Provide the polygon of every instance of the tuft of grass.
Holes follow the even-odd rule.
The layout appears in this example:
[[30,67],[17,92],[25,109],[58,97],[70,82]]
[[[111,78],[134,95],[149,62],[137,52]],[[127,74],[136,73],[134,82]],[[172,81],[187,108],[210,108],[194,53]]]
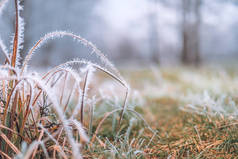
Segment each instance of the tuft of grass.
[[[91,151],[96,140],[100,141],[98,136],[100,129],[104,124],[109,116],[113,114],[113,131],[121,130],[120,125],[124,124],[122,120],[123,116],[127,116],[126,108],[129,94],[129,86],[114,66],[98,48],[90,42],[80,36],[70,32],[58,31],[48,33],[37,41],[21,61],[21,57],[24,40],[24,19],[20,16],[23,8],[20,0],[15,0],[15,32],[11,46],[9,51],[0,38],[0,47],[5,57],[5,61],[0,67],[0,140],[0,158],[83,158],[81,151],[88,147]],[[42,75],[28,71],[29,62],[36,51],[49,40],[66,37],[70,37],[81,44],[91,49],[91,54],[98,56],[103,65],[80,59],[76,59],[57,66]],[[94,114],[95,108],[99,101],[95,98],[96,94],[91,95],[93,88],[92,82],[96,80],[95,72],[102,72],[120,85],[124,90],[124,98],[118,102],[111,112],[107,110],[102,119],[96,121]],[[2,11],[8,0],[2,0],[0,3],[0,16]],[[104,99],[100,97],[102,103]],[[110,144],[110,140],[105,144]]]

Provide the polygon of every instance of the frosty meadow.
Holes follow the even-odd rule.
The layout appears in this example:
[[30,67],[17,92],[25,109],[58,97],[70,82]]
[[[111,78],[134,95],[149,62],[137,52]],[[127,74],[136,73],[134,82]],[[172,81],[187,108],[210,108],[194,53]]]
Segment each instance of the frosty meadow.
[[[83,158],[88,159],[101,158],[119,159],[170,158],[238,158],[238,95],[238,79],[237,62],[233,66],[232,61],[214,64],[201,51],[201,60],[194,63],[183,63],[183,58],[177,60],[180,64],[165,65],[162,60],[166,57],[160,52],[156,53],[162,58],[157,61],[162,63],[153,63],[143,58],[145,67],[135,55],[129,57],[131,52],[143,52],[143,56],[149,55],[148,50],[140,50],[139,43],[132,43],[127,39],[119,39],[113,34],[106,34],[96,27],[95,33],[101,38],[115,38],[115,41],[109,41],[110,48],[100,46],[100,41],[95,40],[99,47],[106,49],[115,47],[116,42],[123,41],[123,45],[119,45],[120,49],[111,52],[130,61],[128,65],[115,60],[119,67],[115,67],[113,63],[93,44],[80,36],[69,31],[54,31],[42,35],[36,42],[30,40],[26,37],[35,32],[34,37],[42,32],[29,26],[29,21],[33,20],[35,25],[40,25],[41,19],[26,17],[31,11],[37,12],[45,7],[40,0],[35,2],[20,0],[0,0],[0,28],[11,20],[13,36],[7,34],[7,28],[0,30],[0,93],[0,159],[21,158]],[[161,1],[151,1],[143,0],[144,4],[157,4],[168,10],[162,10],[157,13],[170,19],[170,12],[181,14],[181,26],[185,26],[185,17],[189,17],[190,11],[194,12],[192,5],[187,9],[183,5],[198,2],[206,2],[201,0]],[[39,56],[48,58],[57,63],[57,58],[68,58],[68,54],[62,56],[54,49],[59,50],[65,47],[66,52],[78,53],[75,59],[47,68],[35,67],[35,62],[39,60]],[[95,1],[75,1],[80,7],[70,4],[66,10],[71,7],[81,12],[89,12],[87,7],[91,8]],[[119,3],[132,7],[138,0],[130,1],[123,1],[102,0],[103,4],[110,8],[113,4],[117,9]],[[225,4],[233,10],[232,14],[236,13],[237,2],[217,1],[210,4]],[[135,21],[147,23],[148,17],[139,18],[125,24],[134,27]],[[158,30],[160,34],[166,28],[172,25],[166,23],[166,27],[156,27],[148,28],[149,33],[153,33],[153,28]],[[65,1],[59,1],[59,6],[53,1],[43,3],[49,3],[55,8],[64,6]],[[124,30],[127,37],[133,39],[132,34],[137,33],[136,28],[134,33],[127,34],[133,30]],[[200,5],[201,10],[214,6],[204,3]],[[210,26],[202,22],[206,17],[200,19],[202,26],[207,25],[203,30],[207,30]],[[185,36],[182,31],[183,27],[180,37],[181,47]],[[80,51],[73,48],[75,44],[86,50]],[[59,17],[63,20],[75,20],[71,13],[69,19]],[[211,28],[213,33],[207,35],[223,33]],[[81,30],[75,31],[83,35],[86,31]],[[181,49],[181,53],[185,52],[190,55],[190,51]],[[171,40],[167,34],[162,40]],[[236,62],[236,56],[228,55]],[[117,10],[112,17],[123,10]],[[143,44],[147,46],[146,40],[142,39]],[[163,43],[157,43],[155,38],[154,44],[163,45]],[[196,49],[198,54],[199,46],[197,42]],[[27,7],[23,12],[23,5],[32,7]],[[49,20],[44,22],[48,28]],[[230,41],[225,38],[219,42]],[[73,23],[76,29],[79,23]],[[66,22],[68,28],[72,24]],[[172,5],[179,2],[180,6]],[[126,35],[118,33],[120,37]],[[84,51],[88,54],[84,58]],[[189,28],[183,31],[190,32]],[[172,44],[166,47],[173,48]],[[220,45],[224,48],[230,46]],[[134,59],[139,65],[133,63]],[[84,25],[89,25],[84,20]],[[213,49],[213,44],[208,46]],[[114,12],[112,8],[108,12]],[[110,28],[104,32],[110,32]],[[53,15],[54,11],[48,14]],[[26,26],[22,14],[25,18]],[[173,50],[168,50],[166,54]],[[47,63],[39,62],[43,65]],[[176,30],[179,30],[176,24]]]

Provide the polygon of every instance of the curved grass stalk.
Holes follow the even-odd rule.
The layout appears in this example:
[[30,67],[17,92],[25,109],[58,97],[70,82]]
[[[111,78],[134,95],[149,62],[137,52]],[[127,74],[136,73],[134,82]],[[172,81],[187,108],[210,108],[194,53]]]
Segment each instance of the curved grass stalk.
[[56,31],[47,34],[38,41],[37,42],[30,50],[25,58],[23,62],[23,65],[21,71],[21,75],[27,68],[27,66],[35,51],[37,49],[47,41],[47,40],[56,38],[60,38],[66,36],[70,37],[77,40],[78,41],[82,44],[91,49],[92,49],[92,53],[95,53],[105,65],[109,66],[120,78],[121,76],[119,72],[115,67],[108,59],[95,45],[78,35],[76,35],[72,33],[64,31]]
[[[119,121],[118,123],[118,127],[119,129],[120,125],[124,112],[126,108],[127,101],[129,93],[129,87],[128,85],[123,78],[121,79],[109,71],[107,69],[100,66],[96,64],[92,63],[90,61],[80,60],[76,60],[69,61],[65,63],[55,67],[45,74],[43,77],[45,77],[49,74],[55,70],[59,69],[60,68],[68,66],[74,64],[86,64],[92,66],[97,69],[103,72],[108,75],[112,78],[119,82],[123,86],[126,88],[126,92],[124,101],[123,102],[123,109],[120,115]],[[82,94],[81,105],[81,121],[83,121],[83,111],[84,95],[87,82],[87,75],[86,73],[85,83],[84,81],[84,86]],[[79,108],[76,107],[72,116],[72,117],[76,115],[77,111]]]
[[[76,64],[87,64],[94,67],[95,68],[103,72],[108,75],[112,78],[117,81],[123,86],[126,88],[126,92],[124,101],[123,102],[122,111],[120,115],[118,126],[119,129],[120,125],[124,112],[125,111],[128,98],[129,93],[129,89],[130,89],[128,85],[125,81],[126,80],[121,79],[106,69],[96,64],[92,63],[90,61],[80,60],[76,60],[78,59],[74,60],[73,60],[60,65],[57,67],[56,67],[52,69],[57,69],[58,67],[62,68],[60,67],[65,67],[69,65]],[[74,116],[77,111],[74,111],[73,116]]]
[[128,87],[129,89],[129,85],[126,82],[122,76],[119,76],[114,74],[105,68],[99,65],[83,59],[75,59],[70,61],[69,61],[59,65],[60,66],[55,67],[55,69],[58,68],[69,66],[69,65],[82,64],[90,65],[99,70],[107,74],[112,77],[112,78],[120,83],[125,87]]
[[[124,112],[126,108],[127,101],[129,93],[129,87],[128,85],[123,78],[121,79],[109,71],[107,69],[100,66],[96,64],[89,62],[91,61],[80,60],[76,59],[76,60],[69,61],[65,63],[58,66],[57,66],[48,72],[44,76],[44,77],[48,75],[51,72],[60,68],[68,66],[74,64],[85,64],[90,65],[99,70],[105,73],[117,81],[121,84],[126,88],[126,92],[124,101],[123,102],[123,109],[120,115],[119,124],[118,122],[118,127],[119,129],[120,125]],[[83,95],[81,101],[81,121],[83,121],[83,108],[84,96],[87,80],[87,74],[86,77],[85,82],[83,90]],[[75,111],[73,117],[77,111]]]

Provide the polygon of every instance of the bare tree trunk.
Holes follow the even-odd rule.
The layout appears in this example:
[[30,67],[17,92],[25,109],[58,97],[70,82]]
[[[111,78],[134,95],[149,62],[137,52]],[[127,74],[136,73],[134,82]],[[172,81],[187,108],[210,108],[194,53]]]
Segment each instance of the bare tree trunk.
[[186,64],[190,63],[189,55],[189,51],[188,47],[189,49],[188,44],[188,33],[186,29],[185,30],[186,26],[183,30],[183,44],[182,53],[182,57],[181,58],[183,59],[181,59],[184,64]]
[[201,61],[200,50],[200,30],[201,18],[201,14],[200,10],[201,6],[201,0],[196,0],[195,5],[195,14],[196,18],[194,34],[196,35],[194,35],[195,41],[194,49],[195,57],[195,61],[194,61],[197,66]]
[[197,65],[201,62],[200,49],[200,31],[201,15],[200,11],[201,5],[201,0],[182,0],[182,13],[183,17],[182,22],[182,33],[183,43],[181,56],[181,60],[183,64],[193,64]]
[[182,63],[187,64],[189,64],[191,61],[189,54],[189,35],[188,18],[189,4],[189,0],[182,0],[182,13],[183,17],[182,22],[182,34],[183,42],[182,51],[181,55],[182,53],[181,59]]
[[158,30],[157,19],[157,0],[152,0],[154,1],[154,5],[152,9],[151,14],[149,16],[149,27],[150,25],[149,30],[149,47],[151,55],[152,61],[153,62],[157,64],[160,62],[159,53],[159,46],[158,33],[157,28]]

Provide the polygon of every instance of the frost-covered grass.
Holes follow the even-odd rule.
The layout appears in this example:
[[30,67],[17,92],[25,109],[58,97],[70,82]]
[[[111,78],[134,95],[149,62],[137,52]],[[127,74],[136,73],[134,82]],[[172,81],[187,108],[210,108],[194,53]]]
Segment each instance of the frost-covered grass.
[[[128,73],[126,70],[124,75],[129,74],[128,81],[132,83],[132,88],[137,88],[144,100],[144,103],[141,112],[152,128],[158,132],[158,139],[156,136],[149,148],[144,151],[147,153],[160,158],[174,157],[179,158],[233,158],[238,156],[238,143],[237,139],[238,135],[238,115],[238,99],[237,92],[238,72],[233,69],[227,69],[219,67],[213,67],[205,66],[200,68],[192,68],[180,67],[174,68],[170,67],[162,68],[154,68]],[[147,135],[152,136],[149,132]],[[234,66],[230,68],[236,68]]]
[[[128,113],[133,114],[136,118],[143,119],[133,108],[128,107],[129,86],[114,66],[98,48],[90,42],[80,36],[70,32],[58,31],[48,33],[37,41],[29,51],[25,53],[22,52],[24,35],[24,19],[20,16],[23,9],[19,0],[15,0],[15,31],[11,45],[9,48],[5,46],[3,41],[0,38],[0,45],[1,51],[5,57],[5,61],[0,67],[0,144],[0,154],[1,158],[78,158],[82,158],[82,151],[87,147],[91,149],[99,138],[99,134],[105,122],[109,117],[113,116],[112,131],[115,137],[121,135],[121,131],[125,129],[129,130],[131,124],[125,127],[121,127],[124,115],[126,117]],[[67,36],[88,48],[92,52],[88,55],[94,55],[100,59],[102,65],[85,60],[77,59],[58,65],[42,74],[39,74],[30,68],[29,62],[38,49],[48,41],[57,38],[62,38]],[[110,78],[108,85],[112,85],[112,81],[122,90],[117,94],[112,95],[109,101],[106,94],[101,94],[97,92],[103,91],[104,87],[97,88],[99,84],[96,74],[99,72]],[[2,0],[0,3],[0,14],[8,1],[8,0]],[[97,106],[104,107],[99,114],[95,117],[96,110]],[[25,58],[20,56],[26,54]],[[129,131],[126,136],[129,136]]]

